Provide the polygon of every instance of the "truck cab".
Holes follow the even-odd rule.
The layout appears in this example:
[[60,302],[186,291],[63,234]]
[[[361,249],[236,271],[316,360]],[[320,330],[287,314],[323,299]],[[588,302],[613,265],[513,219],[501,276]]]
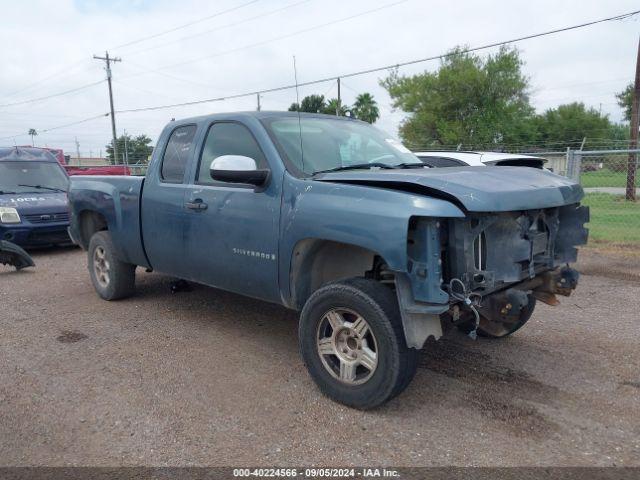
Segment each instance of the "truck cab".
[[430,169],[400,143],[367,123],[347,118],[290,112],[248,112],[212,115],[170,122],[161,134],[145,177],[73,177],[70,192],[72,216],[70,231],[74,241],[87,250],[90,278],[99,296],[110,301],[133,295],[136,266],[300,310],[299,344],[306,365],[321,391],[338,401],[357,408],[374,408],[399,394],[409,384],[417,368],[418,353],[429,336],[437,339],[456,327],[475,337],[502,338],[515,332],[530,319],[537,301],[557,303],[556,294],[567,295],[577,286],[577,272],[565,265],[576,260],[576,246],[586,243],[588,210],[578,204],[583,194],[579,184],[540,169],[524,167]]

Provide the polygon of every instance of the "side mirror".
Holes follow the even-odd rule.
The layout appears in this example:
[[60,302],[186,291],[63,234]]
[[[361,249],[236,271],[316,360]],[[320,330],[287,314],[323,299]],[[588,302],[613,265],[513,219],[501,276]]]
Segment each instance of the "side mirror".
[[270,171],[266,169],[258,169],[255,160],[249,157],[238,155],[223,155],[214,159],[210,168],[210,175],[213,180],[224,182],[250,184],[258,186],[263,185],[266,181]]

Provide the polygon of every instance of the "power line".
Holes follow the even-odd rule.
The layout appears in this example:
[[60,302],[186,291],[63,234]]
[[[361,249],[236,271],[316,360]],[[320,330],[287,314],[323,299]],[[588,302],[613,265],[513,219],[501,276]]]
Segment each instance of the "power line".
[[30,119],[37,118],[56,118],[58,119],[66,117],[67,118],[75,118],[77,115],[72,115],[60,113],[47,113],[28,111],[22,111],[18,112],[10,111],[2,111],[2,118],[0,118],[0,122],[15,123],[17,119],[5,117],[29,117]]
[[42,83],[65,74],[67,74],[78,66],[87,61],[87,59],[83,59],[72,64],[64,69],[58,70],[54,73],[43,78],[35,82],[29,84],[17,90],[6,95],[4,98],[8,98],[13,97],[23,92],[30,90],[35,86],[39,85]]
[[156,38],[193,25],[204,22],[208,20],[237,10],[258,2],[259,0],[251,0],[235,7],[221,11],[205,17],[180,25],[167,30],[131,41],[112,47],[112,49],[123,48],[151,39]]
[[166,94],[166,92],[160,92],[138,87],[138,86],[127,83],[120,80],[112,79],[112,82],[129,89],[131,89],[148,94],[153,96],[160,97],[164,96],[165,97],[172,100],[177,100],[177,98]]
[[[209,89],[211,88],[211,85],[200,82],[194,81],[193,79],[180,77],[164,72],[158,71],[156,73],[167,78],[178,81],[182,83],[187,83],[201,87]],[[120,82],[122,78],[126,79],[128,78],[140,76],[145,74],[149,71],[148,67],[134,63],[128,60],[127,61],[127,65],[133,67],[138,70],[138,73],[123,76],[120,80]]]
[[104,80],[100,80],[100,81],[85,85],[72,89],[42,97],[31,99],[21,101],[12,103],[4,104],[0,104],[0,108],[20,105],[38,102],[57,97],[65,95],[86,89],[95,86],[104,82]]
[[44,133],[59,129],[86,123],[90,121],[95,120],[101,118],[108,117],[111,115],[107,112],[102,114],[101,114],[73,122],[60,125],[41,130],[42,133]]
[[598,84],[619,82],[623,80],[629,81],[629,76],[620,77],[613,79],[586,82],[567,84],[556,85],[555,87],[551,87],[539,89],[533,88],[532,95],[535,95],[539,92],[543,91],[556,90],[567,89],[571,87],[578,87]]
[[[583,99],[597,98],[606,97],[613,97],[619,92],[612,92],[610,89],[605,91],[595,92],[591,94],[587,95],[581,95],[580,98]],[[555,96],[548,98],[540,98],[539,92],[537,95],[531,95],[538,98],[538,103],[549,102],[563,101],[568,99],[575,98],[575,96],[569,96],[565,95],[561,96]],[[540,92],[544,92],[547,90],[540,90]],[[548,90],[553,90],[552,88]]]
[[222,30],[233,27],[255,20],[269,16],[311,1],[312,0],[302,0],[271,11],[270,11],[232,23],[220,26],[194,34],[186,36],[167,42],[147,48],[130,52],[126,55],[130,56],[154,50],[187,40],[215,32],[216,33]]
[[213,58],[245,50],[295,36],[329,26],[340,23],[373,13],[407,2],[408,0],[401,0],[383,5],[379,7],[335,20],[303,29],[287,34],[258,42],[233,49],[197,58],[159,67],[154,69],[149,69],[150,72],[157,72],[161,70],[194,63]]
[[[45,133],[67,127],[82,124],[94,120],[101,118],[107,117],[111,114],[107,113],[100,114],[90,117],[72,122],[43,129],[37,131],[41,133]],[[9,139],[28,135],[28,133],[18,133],[13,135],[9,135],[4,137],[0,137],[0,140]]]
[[[240,5],[208,16],[179,26],[171,29],[116,46],[115,48],[121,48],[138,43],[167,34],[210,19],[239,9],[259,1],[261,0],[252,0]],[[86,59],[82,59],[61,70],[58,71],[37,81],[7,95],[6,98],[12,97],[46,81],[64,74],[86,61]],[[0,107],[18,105],[32,102],[30,101],[12,103],[5,105],[0,105]],[[289,6],[276,10],[278,11],[283,10]],[[36,99],[32,101],[37,101],[40,99]],[[275,13],[275,11],[269,13]],[[45,99],[50,97],[44,97]]]
[[[308,86],[333,81],[339,78],[343,79],[392,69],[425,62],[444,59],[454,55],[473,52],[519,42],[531,39],[555,34],[611,21],[617,21],[639,14],[640,10],[575,25],[551,30],[503,41],[488,44],[424,58],[353,72],[300,83],[296,87]],[[118,110],[117,113],[131,113],[181,107],[234,99],[296,88],[295,83],[283,86],[237,94],[172,104],[154,106],[131,109]]]

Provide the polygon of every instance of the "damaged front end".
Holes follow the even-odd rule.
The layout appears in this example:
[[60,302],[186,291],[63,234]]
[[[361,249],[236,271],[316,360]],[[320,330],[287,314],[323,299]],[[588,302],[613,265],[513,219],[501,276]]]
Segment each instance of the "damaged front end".
[[430,335],[437,338],[451,326],[456,326],[475,336],[476,331],[487,336],[499,337],[511,333],[521,327],[529,318],[537,300],[554,306],[559,303],[556,295],[570,295],[577,285],[578,273],[567,265],[576,261],[578,246],[587,243],[588,231],[583,225],[590,220],[588,207],[573,204],[558,207],[511,212],[487,213],[470,213],[465,218],[445,219],[411,218],[408,237],[408,273],[396,278],[397,287],[408,345],[418,349]]
[[0,240],[0,264],[14,266],[18,270],[28,267],[33,267],[35,264],[32,258],[27,252],[17,245],[11,242]]
[[589,221],[589,208],[577,205],[569,205],[561,207],[545,209],[469,216],[463,219],[450,219],[442,238],[445,269],[445,280],[458,277],[470,291],[477,292],[484,296],[514,283],[534,278],[537,274],[577,261],[577,246],[587,243],[588,232],[583,225]]

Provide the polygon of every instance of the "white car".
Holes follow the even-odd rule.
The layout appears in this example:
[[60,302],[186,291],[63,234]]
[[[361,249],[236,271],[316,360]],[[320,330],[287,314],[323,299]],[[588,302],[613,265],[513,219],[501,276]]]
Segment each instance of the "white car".
[[453,151],[425,151],[413,153],[426,164],[432,167],[480,166],[523,166],[543,169],[546,159],[539,157],[525,155],[505,153],[487,152]]

